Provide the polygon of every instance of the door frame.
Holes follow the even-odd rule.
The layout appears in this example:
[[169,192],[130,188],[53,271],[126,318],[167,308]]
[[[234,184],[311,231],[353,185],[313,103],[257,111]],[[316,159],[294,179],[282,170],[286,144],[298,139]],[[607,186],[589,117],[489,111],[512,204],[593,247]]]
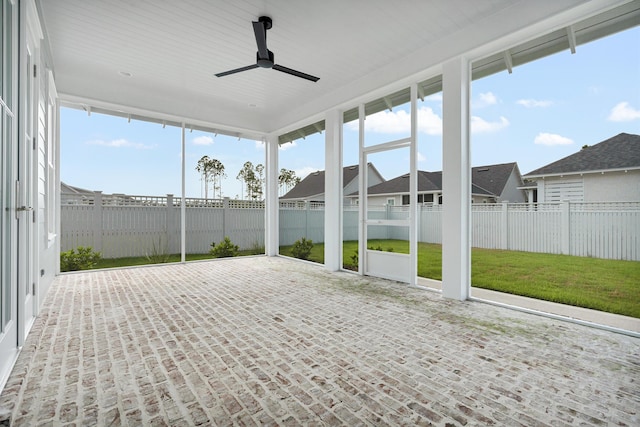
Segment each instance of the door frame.
[[33,190],[37,182],[34,166],[38,135],[39,115],[38,111],[41,93],[38,75],[41,74],[40,53],[40,43],[44,36],[40,25],[36,7],[33,1],[20,3],[20,28],[19,91],[18,144],[18,183],[16,187],[18,204],[15,209],[27,209],[17,212],[18,221],[17,228],[17,285],[18,299],[17,303],[18,347],[23,345],[37,313],[36,297],[37,289],[35,270],[38,250],[36,235],[35,221],[37,210],[37,192]]
[[[410,85],[410,137],[369,146],[365,145],[364,127],[365,117],[365,107],[362,103],[359,108],[359,213],[359,243],[358,252],[360,253],[358,270],[360,274],[395,280],[407,283],[411,286],[417,286],[417,240],[418,232],[417,217],[418,213],[417,190],[417,84]],[[410,152],[409,158],[410,168],[409,180],[410,184],[409,192],[410,196],[409,212],[406,219],[386,220],[368,220],[368,155],[404,148],[409,148]],[[409,227],[409,254],[392,253],[368,249],[367,244],[368,226],[380,226]]]

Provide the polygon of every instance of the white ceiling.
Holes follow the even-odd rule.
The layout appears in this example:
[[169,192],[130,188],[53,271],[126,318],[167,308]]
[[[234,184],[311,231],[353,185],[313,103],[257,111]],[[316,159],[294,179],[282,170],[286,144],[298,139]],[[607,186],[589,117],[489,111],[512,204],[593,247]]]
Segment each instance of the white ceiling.
[[[235,130],[247,136],[283,130],[315,119],[330,108],[348,105],[349,101],[421,73],[447,59],[486,44],[531,25],[588,4],[608,4],[601,0],[366,0],[295,1],[291,0],[135,0],[39,0],[38,5],[51,50],[57,88],[63,99],[113,106],[124,111],[140,111],[197,121],[222,129]],[[255,63],[256,45],[251,23],[263,14],[273,18],[273,28],[267,32],[267,45],[275,55],[275,63],[321,77],[314,83],[273,70],[260,68],[220,78],[214,77],[215,73]]]

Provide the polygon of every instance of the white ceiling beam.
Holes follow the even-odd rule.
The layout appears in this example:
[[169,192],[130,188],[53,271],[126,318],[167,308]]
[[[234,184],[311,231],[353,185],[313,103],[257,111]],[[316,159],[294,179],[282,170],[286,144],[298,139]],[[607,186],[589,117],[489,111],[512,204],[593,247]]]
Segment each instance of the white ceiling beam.
[[389,110],[390,111],[392,111],[393,106],[391,100],[387,97],[386,96],[382,98],[385,104]]
[[511,54],[509,50],[505,50],[507,51],[504,51],[504,55],[505,65],[507,69],[509,74],[511,74],[513,69],[513,65],[512,58]]
[[571,25],[566,28],[568,40],[569,42],[571,53],[574,54],[576,53],[576,40],[575,33],[574,29],[572,25]]
[[418,86],[418,96],[423,103],[424,101],[425,96],[424,92],[424,89],[420,86]]
[[318,133],[322,133],[323,130],[319,123],[314,123],[314,125],[313,125],[315,129],[316,129]]

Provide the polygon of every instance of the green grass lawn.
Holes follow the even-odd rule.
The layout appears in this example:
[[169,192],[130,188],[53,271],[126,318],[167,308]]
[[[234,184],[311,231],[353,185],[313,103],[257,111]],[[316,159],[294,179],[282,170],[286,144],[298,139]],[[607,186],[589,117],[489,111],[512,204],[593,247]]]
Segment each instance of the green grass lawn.
[[[640,262],[610,260],[560,255],[472,248],[472,286],[571,305],[583,307],[640,318]],[[418,254],[418,276],[440,280],[442,276],[441,266],[442,260],[441,245],[419,243]],[[95,268],[105,268],[151,264],[146,257],[133,257],[132,258],[102,259]],[[401,253],[408,253],[408,242],[399,240],[369,240],[368,246]],[[356,253],[358,245],[355,240],[343,243],[343,265],[347,268],[353,264],[352,258]],[[324,244],[314,244],[308,260],[320,263],[324,263]],[[196,254],[186,256],[187,261],[211,259],[210,254]],[[281,246],[279,254],[291,256],[291,246]],[[168,262],[180,262],[180,254],[170,255]],[[253,255],[256,251],[241,251],[241,255]]]
[[[583,307],[640,318],[640,262],[599,259],[560,255],[472,248],[472,286],[571,305]],[[442,279],[442,258],[441,245],[422,243],[418,243],[418,276],[439,280]],[[370,240],[367,247],[393,248],[394,252],[408,253],[408,242],[395,240]],[[351,256],[356,253],[357,241],[344,242],[344,255],[343,262],[346,267],[351,263]],[[315,244],[309,260],[324,263],[323,244]],[[290,253],[290,246],[280,247],[280,253],[286,255]]]
[[[136,266],[162,263],[158,261],[155,262],[146,257],[124,257],[120,258],[100,259],[94,269],[115,268],[129,266]],[[186,261],[209,260],[214,258],[210,254],[207,253],[203,254],[186,254]],[[167,260],[163,262],[169,263],[181,261],[181,254],[172,254],[167,256]],[[239,256],[257,255],[254,250],[245,250],[243,251],[239,251]]]

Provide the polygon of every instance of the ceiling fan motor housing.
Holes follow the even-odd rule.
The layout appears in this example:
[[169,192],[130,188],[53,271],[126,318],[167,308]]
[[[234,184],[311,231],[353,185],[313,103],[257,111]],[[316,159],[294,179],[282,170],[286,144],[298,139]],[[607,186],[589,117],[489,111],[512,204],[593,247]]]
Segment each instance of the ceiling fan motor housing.
[[266,68],[272,68],[275,62],[274,61],[274,55],[272,51],[268,50],[268,58],[261,58],[259,52],[256,53],[257,59],[257,64],[259,67]]
[[272,28],[272,19],[269,17],[265,16],[261,16],[258,21],[264,24],[266,30],[268,30]]

